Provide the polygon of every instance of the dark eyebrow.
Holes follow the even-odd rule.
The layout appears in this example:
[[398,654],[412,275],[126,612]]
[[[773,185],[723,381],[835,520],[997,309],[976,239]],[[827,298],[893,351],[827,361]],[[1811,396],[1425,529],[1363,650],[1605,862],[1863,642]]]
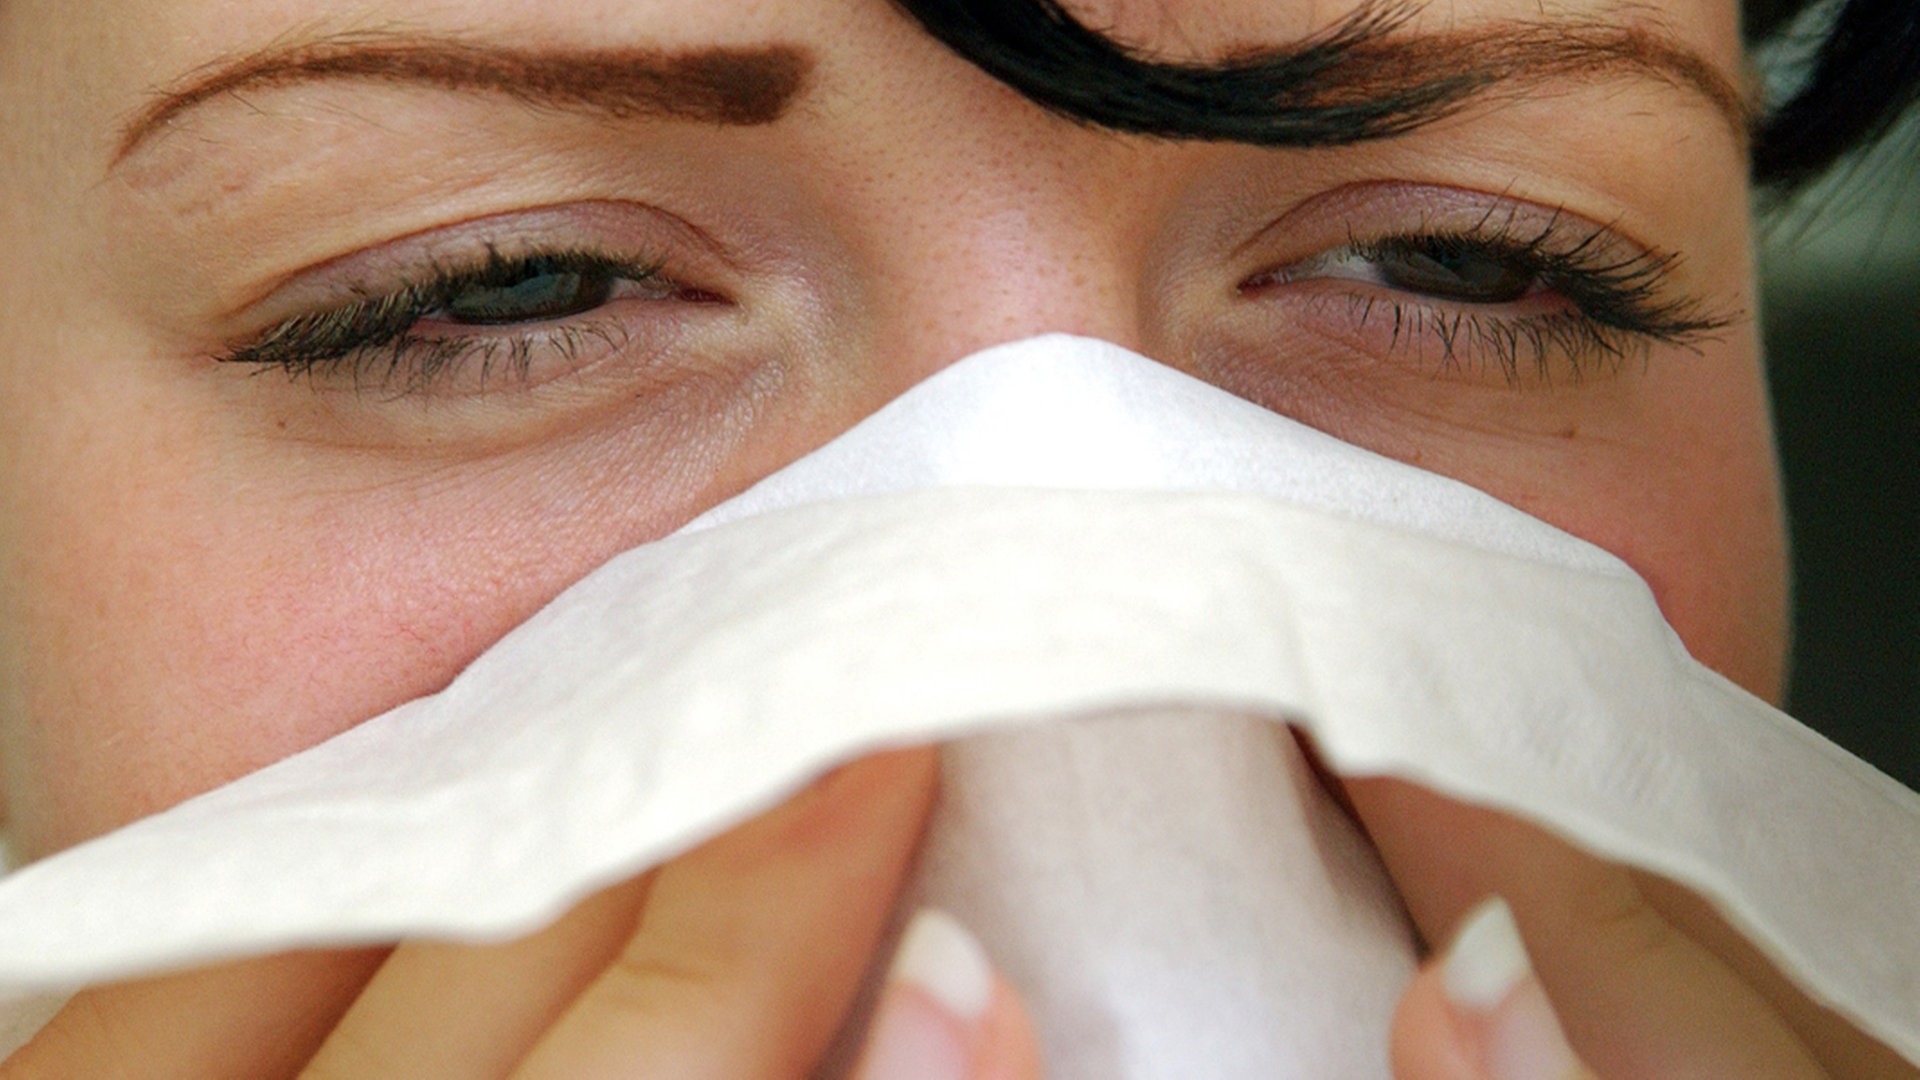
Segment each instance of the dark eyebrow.
[[617,117],[656,117],[740,126],[762,125],[779,119],[805,89],[814,61],[809,51],[790,45],[669,51],[636,49],[578,51],[526,50],[460,41],[359,34],[284,45],[209,65],[163,91],[124,128],[113,160],[116,165],[186,112],[214,99],[247,91],[321,80],[354,79],[429,86],[448,90],[498,93],[538,107],[587,110]]
[[1515,97],[1553,85],[1628,78],[1668,85],[1701,100],[1720,115],[1738,143],[1745,147],[1756,116],[1751,96],[1722,70],[1649,16],[1631,24],[1580,15],[1498,20],[1440,30],[1409,29],[1421,6],[1414,0],[1365,0],[1342,21],[1302,41],[1276,46],[1250,46],[1209,61],[1168,60],[1104,35],[1077,20],[1058,0],[893,0],[928,32],[986,72],[1063,117],[1118,131],[1170,139],[1240,142],[1273,147],[1330,147],[1394,137],[1452,115],[1484,97]]

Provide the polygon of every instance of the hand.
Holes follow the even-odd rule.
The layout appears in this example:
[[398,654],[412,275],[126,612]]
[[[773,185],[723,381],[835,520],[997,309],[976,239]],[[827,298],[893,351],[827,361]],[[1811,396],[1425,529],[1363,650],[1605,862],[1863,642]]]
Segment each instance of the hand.
[[1397,1080],[1677,1080],[1791,1080],[1920,1077],[1920,1070],[1806,997],[1701,899],[1665,881],[1590,857],[1542,830],[1502,814],[1454,802],[1401,780],[1346,780],[1345,788],[1427,941],[1455,944],[1424,967],[1401,1002],[1392,1037]]
[[[35,1040],[0,1066],[0,1080],[221,1080],[392,1080],[587,1080],[639,1077],[794,1080],[808,1076],[842,1025],[885,924],[928,811],[935,776],[932,750],[886,753],[839,770],[786,804],[641,878],[606,889],[532,937],[493,947],[409,942],[394,949],[295,954],[91,990],[76,997]],[[1037,1054],[1018,1001],[951,920],[923,916],[910,928],[879,1005],[858,1080],[1038,1080]]]
[[[504,946],[408,944],[395,950],[296,954],[83,993],[31,1044],[0,1067],[0,1080],[85,1076],[125,1078],[443,1078],[647,1076],[804,1077],[838,1030],[897,891],[932,792],[930,752],[887,754],[840,771],[791,802],[645,877],[598,893],[546,931]],[[1447,941],[1472,910],[1479,929],[1416,977],[1394,1023],[1394,1060],[1398,1080],[1727,1078],[1910,1077],[1920,1072],[1803,996],[1703,903],[1676,887],[1588,857],[1538,829],[1395,780],[1357,780],[1345,786],[1428,940]],[[1039,1080],[1035,1043],[1016,997],[951,921],[923,915],[905,937],[855,1074],[857,1080]],[[1500,910],[1475,906],[1489,895],[1506,897],[1526,949],[1517,953]]]

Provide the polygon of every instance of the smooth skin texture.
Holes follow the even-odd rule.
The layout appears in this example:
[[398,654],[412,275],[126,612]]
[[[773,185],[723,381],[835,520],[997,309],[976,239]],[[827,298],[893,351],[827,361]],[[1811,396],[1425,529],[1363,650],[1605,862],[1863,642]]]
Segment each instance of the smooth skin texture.
[[[1693,654],[1760,695],[1778,697],[1784,648],[1784,544],[1753,312],[1742,144],[1707,101],[1659,78],[1588,74],[1490,96],[1459,116],[1388,141],[1314,152],[1160,143],[1092,131],[1047,115],[945,50],[882,2],[594,0],[582,4],[11,0],[0,6],[0,311],[0,798],[21,853],[46,856],[295,752],[445,682],[508,629],[612,554],[658,536],[826,440],[944,364],[984,346],[1054,329],[1109,338],[1363,446],[1466,481],[1616,553],[1645,576]],[[923,754],[854,768],[794,806],[591,903],[531,941],[488,950],[408,942],[386,958],[364,953],[288,957],[88,993],[0,1076],[271,1076],[444,1075],[803,1075],[835,1031],[911,850],[931,779]],[[1348,785],[1426,939],[1438,943],[1479,896],[1506,895],[1575,1048],[1608,1080],[1655,1075],[1676,1060],[1715,1070],[1768,1046],[1801,1075],[1915,1075],[1799,994],[1688,896],[1586,858],[1505,819],[1381,781]],[[1682,343],[1633,340],[1616,363],[1549,350],[1506,371],[1483,337],[1440,340],[1462,305],[1325,273],[1255,288],[1262,275],[1367,238],[1489,222],[1543,222],[1675,258],[1659,287],[1728,322]],[[509,95],[359,78],[285,83],[208,96],[123,155],[126,128],[166,89],[269,46],[375,35],[444,39],[558,55],[793,46],[812,58],[802,94],[775,122],[747,127],[527,104]],[[286,372],[217,359],[289,319],[390,290],[482,254],[586,247],[631,262],[663,261],[667,288],[632,288],[545,338],[428,376],[409,359]],[[1183,58],[1294,41],[1337,22],[1349,4],[1227,1],[1078,7],[1123,38]],[[1672,2],[1627,9],[1574,2],[1565,11],[1640,20],[1739,81],[1737,14],[1730,2]],[[1461,0],[1424,11],[1408,32],[1541,15],[1531,0]],[[996,1021],[987,1061],[1006,1075],[1031,1075],[1017,1023]],[[1564,297],[1530,295],[1498,318],[1565,309]]]

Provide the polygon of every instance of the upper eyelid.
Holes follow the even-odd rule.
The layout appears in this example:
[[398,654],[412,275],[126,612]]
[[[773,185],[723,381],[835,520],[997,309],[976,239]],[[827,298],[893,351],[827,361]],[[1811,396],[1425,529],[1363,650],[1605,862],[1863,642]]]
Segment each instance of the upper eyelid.
[[540,260],[552,262],[591,264],[598,268],[622,272],[639,279],[652,280],[671,277],[666,271],[667,258],[642,253],[632,256],[600,251],[593,244],[564,248],[544,249],[507,257],[489,245],[481,257],[462,262],[436,262],[423,272],[415,272],[385,288],[364,290],[355,289],[351,300],[338,306],[336,310],[347,310],[358,305],[376,305],[404,296],[416,298],[424,303],[435,295],[486,284],[487,275],[501,268],[518,268],[520,264]]
[[[1326,248],[1336,236],[1347,242],[1435,232],[1471,234],[1475,232],[1565,236],[1573,234],[1636,253],[1661,251],[1663,247],[1648,242],[1618,214],[1605,217],[1592,216],[1563,203],[1541,203],[1515,194],[1512,188],[1496,191],[1463,188],[1442,184],[1396,181],[1365,181],[1318,193],[1284,209],[1231,249],[1235,259],[1253,259],[1263,249],[1292,245],[1300,257]],[[1299,249],[1302,236],[1322,237],[1311,251]]]
[[[1362,233],[1349,226],[1341,243],[1317,245],[1301,258],[1265,262],[1260,270],[1242,279],[1242,286],[1273,277],[1291,277],[1290,270],[1336,254],[1375,258],[1418,249],[1431,242],[1457,242],[1471,250],[1525,266],[1537,274],[1561,277],[1569,286],[1591,290],[1629,289],[1649,295],[1670,289],[1675,273],[1684,261],[1678,253],[1640,247],[1615,235],[1608,227],[1577,219],[1571,227],[1556,213],[1523,229],[1505,223],[1489,224],[1495,215],[1487,214],[1463,228],[1383,228]],[[1668,302],[1679,306],[1700,305],[1698,298],[1674,295]]]
[[326,306],[339,306],[355,296],[374,300],[407,285],[433,279],[443,267],[471,265],[492,249],[508,255],[567,249],[588,249],[639,259],[640,255],[681,265],[695,261],[718,272],[736,272],[743,263],[738,254],[697,226],[654,206],[603,201],[505,211],[423,229],[396,238],[380,241],[280,274],[250,290],[244,298],[216,318],[223,324],[275,322]]

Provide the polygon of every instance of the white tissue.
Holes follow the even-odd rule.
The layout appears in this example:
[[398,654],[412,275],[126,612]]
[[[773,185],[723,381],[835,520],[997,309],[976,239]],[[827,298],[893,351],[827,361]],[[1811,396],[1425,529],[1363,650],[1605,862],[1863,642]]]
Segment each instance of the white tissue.
[[1387,1026],[1413,968],[1412,944],[1402,911],[1372,849],[1315,778],[1288,728],[1260,718],[1205,711],[1144,711],[973,736],[949,745],[942,757],[943,790],[910,900],[954,911],[986,941],[994,961],[1021,990],[1047,1050],[1048,1080],[1127,1078],[1389,1078]]
[[[441,694],[405,705],[305,754],[0,881],[0,986],[20,995],[236,955],[424,934],[484,938],[524,933],[599,885],[670,856],[777,800],[823,769],[879,746],[976,735],[946,766],[955,778],[918,887],[956,903],[1015,976],[1044,983],[1042,1024],[1065,1075],[1280,1075],[1242,1013],[1182,1040],[1133,989],[1183,954],[1164,937],[1125,957],[1069,942],[1057,963],[1020,943],[1056,917],[1027,911],[1053,895],[1029,852],[1012,854],[1038,899],[997,913],[984,837],[1008,833],[969,793],[1046,787],[1022,760],[1078,761],[1073,782],[1134,778],[1174,790],[1193,777],[1165,748],[1275,747],[1270,764],[1238,783],[1250,821],[1295,797],[1301,829],[1262,847],[1246,823],[1214,832],[1222,806],[1153,831],[1160,803],[1087,788],[1088,825],[1063,842],[1072,857],[1111,871],[1128,834],[1173,850],[1250,865],[1244,895],[1210,895],[1198,873],[1188,894],[1114,905],[1092,920],[1124,934],[1157,904],[1214,905],[1185,938],[1202,957],[1327,926],[1345,935],[1329,985],[1354,993],[1354,1040],[1306,1054],[1330,1075],[1382,1075],[1383,1001],[1406,966],[1405,937],[1368,855],[1299,770],[1283,727],[1263,741],[1235,715],[1300,723],[1338,772],[1397,775],[1535,819],[1598,852],[1665,874],[1707,896],[1810,992],[1920,1063],[1920,798],[1689,660],[1638,578],[1608,555],[1457,483],[1351,448],[1109,345],[1057,335],[1001,347],[952,366],[837,441],[672,537],[617,558],[501,642]],[[1275,885],[1303,837],[1325,839],[1305,886]],[[1274,927],[1231,917],[1264,890],[1293,898]],[[1254,1010],[1298,993],[1245,965]],[[1096,716],[1068,727],[1032,728],[1036,720]]]

